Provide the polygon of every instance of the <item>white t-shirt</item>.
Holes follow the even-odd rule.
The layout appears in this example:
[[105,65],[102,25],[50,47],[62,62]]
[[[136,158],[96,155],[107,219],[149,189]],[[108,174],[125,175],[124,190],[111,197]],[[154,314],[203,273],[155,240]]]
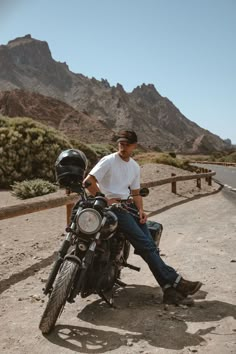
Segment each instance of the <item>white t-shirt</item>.
[[136,161],[131,158],[127,161],[125,161],[121,158],[117,152],[106,156],[102,158],[90,172],[89,174],[93,176],[97,179],[99,188],[103,194],[104,193],[107,198],[116,198],[127,199],[130,193],[129,186],[131,190],[140,188],[140,168]]

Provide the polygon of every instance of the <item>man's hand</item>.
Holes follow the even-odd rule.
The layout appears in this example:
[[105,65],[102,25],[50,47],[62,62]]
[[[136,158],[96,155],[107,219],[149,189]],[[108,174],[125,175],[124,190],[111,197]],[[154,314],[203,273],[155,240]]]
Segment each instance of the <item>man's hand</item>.
[[146,214],[143,210],[139,210],[140,223],[142,224],[146,223],[147,219],[147,215]]

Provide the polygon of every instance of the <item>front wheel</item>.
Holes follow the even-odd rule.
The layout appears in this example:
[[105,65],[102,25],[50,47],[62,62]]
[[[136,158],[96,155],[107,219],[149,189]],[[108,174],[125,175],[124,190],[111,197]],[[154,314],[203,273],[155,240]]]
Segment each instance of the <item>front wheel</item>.
[[45,310],[43,314],[39,325],[39,329],[45,334],[49,333],[54,327],[58,317],[62,311],[65,305],[67,299],[69,295],[72,285],[76,275],[79,268],[79,264],[70,260],[65,260],[62,266],[61,270],[56,279],[52,292],[50,296]]

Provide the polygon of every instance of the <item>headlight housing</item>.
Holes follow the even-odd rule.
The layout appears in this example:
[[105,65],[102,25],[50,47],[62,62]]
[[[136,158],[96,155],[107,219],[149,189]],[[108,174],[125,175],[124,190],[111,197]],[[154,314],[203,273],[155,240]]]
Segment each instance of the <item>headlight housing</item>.
[[98,211],[94,209],[90,208],[87,208],[83,210],[77,215],[76,222],[77,226],[82,233],[87,234],[89,235],[94,234],[99,231],[100,227],[101,229],[102,218]]
[[113,232],[115,231],[118,225],[118,219],[114,212],[110,211],[107,211],[106,214],[106,221],[104,226],[102,230],[106,235],[107,236],[108,236]]

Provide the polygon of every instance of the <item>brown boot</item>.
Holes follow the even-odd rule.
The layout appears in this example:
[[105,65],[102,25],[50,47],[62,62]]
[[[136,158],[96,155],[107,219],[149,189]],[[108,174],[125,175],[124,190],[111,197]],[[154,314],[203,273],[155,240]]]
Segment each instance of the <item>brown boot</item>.
[[192,298],[188,298],[184,296],[174,288],[172,287],[165,289],[163,296],[163,303],[167,304],[178,305],[185,305],[190,306],[194,305],[194,301]]
[[176,287],[176,290],[182,294],[184,296],[192,295],[196,293],[201,287],[203,285],[202,283],[198,281],[194,282],[186,280],[182,278],[181,278],[179,282]]

